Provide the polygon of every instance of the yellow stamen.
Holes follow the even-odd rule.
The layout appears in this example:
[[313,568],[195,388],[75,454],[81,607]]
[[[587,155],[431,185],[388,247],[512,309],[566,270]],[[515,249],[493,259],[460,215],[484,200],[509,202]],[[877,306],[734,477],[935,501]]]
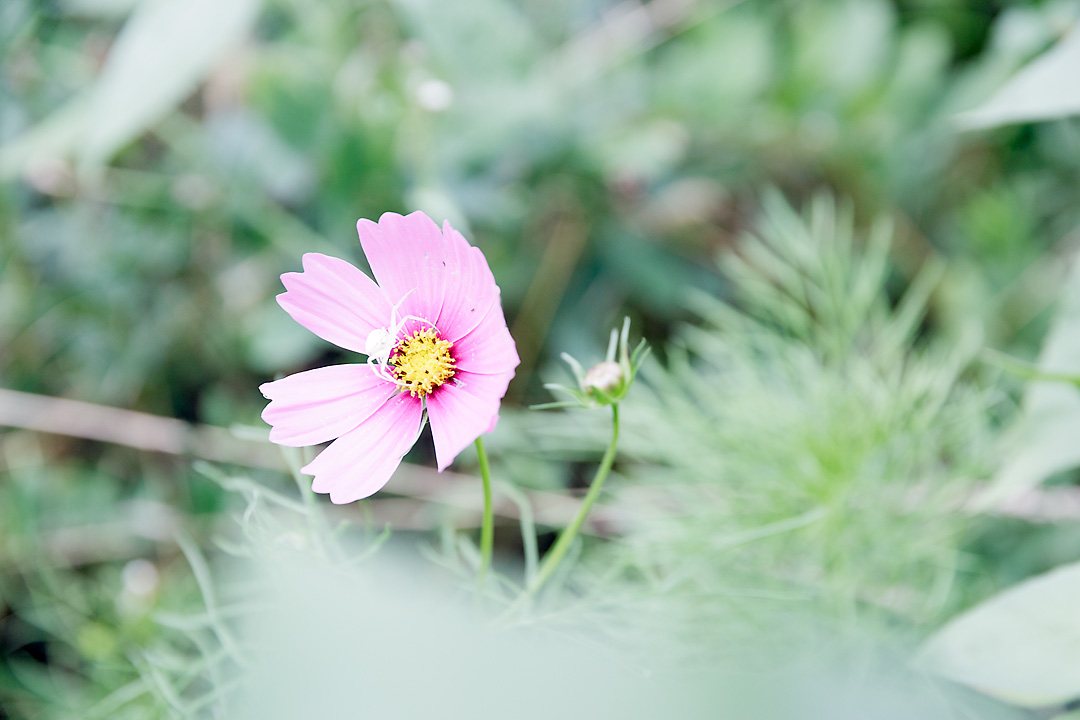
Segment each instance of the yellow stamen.
[[454,360],[450,354],[451,342],[440,338],[436,329],[419,330],[399,342],[389,358],[389,370],[402,388],[417,397],[423,397],[452,378],[456,371]]

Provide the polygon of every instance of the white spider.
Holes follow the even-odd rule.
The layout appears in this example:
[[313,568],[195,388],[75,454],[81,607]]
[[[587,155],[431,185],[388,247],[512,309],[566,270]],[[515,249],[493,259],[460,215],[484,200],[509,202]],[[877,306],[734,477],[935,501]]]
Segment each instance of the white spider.
[[398,335],[404,327],[407,321],[414,320],[434,328],[434,324],[423,318],[409,314],[398,319],[397,309],[413,290],[409,290],[392,308],[389,326],[385,328],[376,328],[369,333],[365,342],[365,354],[369,355],[367,361],[376,375],[392,383],[398,383],[397,378],[393,377],[387,368],[390,356],[398,341]]

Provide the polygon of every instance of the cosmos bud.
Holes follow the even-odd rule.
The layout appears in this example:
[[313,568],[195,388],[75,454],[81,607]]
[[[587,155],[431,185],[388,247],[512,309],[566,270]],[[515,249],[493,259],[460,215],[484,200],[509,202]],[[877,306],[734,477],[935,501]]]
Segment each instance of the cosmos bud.
[[609,394],[616,390],[624,380],[625,375],[621,366],[618,362],[610,361],[604,361],[595,365],[585,373],[583,383],[586,392],[594,388]]
[[572,387],[550,383],[544,386],[550,390],[559,391],[574,399],[533,406],[537,408],[576,407],[593,408],[617,404],[625,397],[649,351],[643,339],[632,353],[628,343],[630,319],[626,318],[620,330],[612,330],[605,360],[594,365],[587,371],[574,357],[562,352],[561,357],[570,367],[578,386]]

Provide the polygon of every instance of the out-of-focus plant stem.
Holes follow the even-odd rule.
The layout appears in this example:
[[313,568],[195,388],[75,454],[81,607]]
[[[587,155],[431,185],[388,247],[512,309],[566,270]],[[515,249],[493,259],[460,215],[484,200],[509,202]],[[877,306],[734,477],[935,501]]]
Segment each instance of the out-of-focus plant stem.
[[581,222],[579,209],[572,205],[568,205],[555,225],[516,318],[511,333],[517,340],[521,364],[515,377],[521,379],[512,383],[507,396],[519,400],[524,396],[526,379],[531,377],[542,347],[565,291],[587,245],[589,227]]
[[313,545],[320,554],[325,554],[326,550],[322,535],[324,527],[323,520],[309,480],[301,473],[301,468],[306,462],[303,456],[304,450],[300,448],[296,450],[281,448],[287,450],[284,454],[292,476],[297,485],[304,507],[304,513],[307,517],[310,539]]

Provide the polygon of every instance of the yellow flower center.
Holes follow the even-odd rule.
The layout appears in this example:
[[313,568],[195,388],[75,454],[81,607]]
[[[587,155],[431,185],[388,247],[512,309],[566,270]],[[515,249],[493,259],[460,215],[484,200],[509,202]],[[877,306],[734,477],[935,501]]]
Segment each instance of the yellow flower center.
[[454,360],[450,354],[451,342],[440,338],[436,330],[432,329],[419,330],[401,340],[392,352],[388,363],[390,372],[396,379],[400,387],[417,397],[423,397],[452,378],[456,371]]

